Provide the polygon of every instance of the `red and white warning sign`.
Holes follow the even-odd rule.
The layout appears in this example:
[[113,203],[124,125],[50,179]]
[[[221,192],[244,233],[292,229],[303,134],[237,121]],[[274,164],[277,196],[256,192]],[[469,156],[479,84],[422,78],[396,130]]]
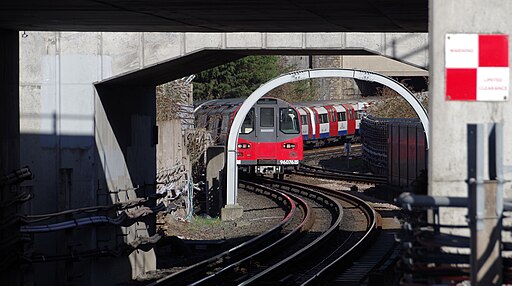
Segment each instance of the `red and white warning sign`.
[[447,34],[445,41],[446,92],[446,100],[453,100],[476,101],[501,101],[508,100],[510,83],[509,74],[508,43],[508,35],[498,34]]

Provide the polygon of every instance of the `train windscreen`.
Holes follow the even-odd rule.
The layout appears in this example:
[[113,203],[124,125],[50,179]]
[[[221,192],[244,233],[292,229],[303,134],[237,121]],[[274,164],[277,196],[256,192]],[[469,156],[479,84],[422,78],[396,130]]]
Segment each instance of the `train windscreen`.
[[243,134],[247,134],[251,133],[254,129],[254,109],[251,109],[246,116],[243,123],[241,127],[240,133]]
[[260,108],[260,126],[263,127],[274,127],[274,108]]
[[290,134],[298,134],[299,132],[299,122],[297,113],[294,109],[290,108],[280,108],[280,129],[283,133]]

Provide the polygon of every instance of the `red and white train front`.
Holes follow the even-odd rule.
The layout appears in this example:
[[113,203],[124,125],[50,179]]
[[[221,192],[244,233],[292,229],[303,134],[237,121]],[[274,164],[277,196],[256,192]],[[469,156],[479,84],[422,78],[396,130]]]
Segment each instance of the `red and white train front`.
[[[283,174],[297,168],[303,157],[303,143],[300,132],[300,120],[297,110],[287,102],[275,98],[263,97],[251,108],[244,121],[239,132],[237,148],[237,164],[242,171],[250,173],[269,174]],[[232,121],[236,113],[243,102],[243,99],[228,99],[226,100],[214,100],[209,103],[203,103],[196,111],[196,122],[199,127],[205,127],[219,139],[218,143],[225,145]]]

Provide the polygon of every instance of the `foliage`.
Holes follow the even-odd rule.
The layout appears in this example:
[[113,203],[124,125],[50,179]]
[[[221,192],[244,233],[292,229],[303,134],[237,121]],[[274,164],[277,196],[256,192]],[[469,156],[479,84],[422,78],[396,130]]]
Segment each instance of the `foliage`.
[[318,81],[310,80],[303,80],[296,82],[288,83],[278,87],[268,93],[268,95],[274,97],[279,98],[288,102],[300,102],[313,101],[318,99],[318,92],[319,86]]
[[221,227],[223,223],[219,218],[208,218],[199,216],[195,216],[194,218],[194,222],[196,226],[204,228],[205,227]]
[[156,103],[157,121],[162,121],[176,119],[185,119],[190,117],[191,105],[189,102],[190,95],[192,91],[190,85],[183,78],[160,85],[156,87]]
[[[296,69],[294,65],[287,65],[277,56],[249,56],[242,59],[232,62],[204,71],[197,75],[194,81],[194,101],[218,98],[228,98],[247,97],[261,85],[273,78]],[[292,102],[316,99],[318,84],[311,81],[299,81],[281,86],[268,93],[268,95]]]
[[[401,96],[393,90],[385,86],[377,88],[377,93],[378,101],[370,106],[366,112],[378,117],[387,118],[417,118],[418,116],[414,110],[408,102]],[[416,93],[414,94],[420,101],[426,110],[428,110],[428,92],[422,92],[420,93]],[[401,83],[407,88],[409,87],[403,82]]]
[[194,81],[194,100],[201,100],[219,98],[228,98],[247,97],[263,83],[275,77],[280,74],[280,70],[277,56],[249,56],[239,60],[228,63],[202,72],[198,74]]

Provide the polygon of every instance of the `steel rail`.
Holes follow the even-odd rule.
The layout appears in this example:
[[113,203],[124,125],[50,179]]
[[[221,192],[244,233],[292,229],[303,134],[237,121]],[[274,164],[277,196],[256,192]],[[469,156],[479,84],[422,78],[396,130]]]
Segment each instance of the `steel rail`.
[[367,225],[366,230],[358,242],[353,245],[343,254],[326,266],[315,275],[301,285],[316,285],[320,280],[324,279],[330,275],[335,271],[338,271],[351,264],[355,260],[357,260],[358,255],[366,250],[366,248],[377,235],[379,233],[382,223],[379,216],[373,208],[363,200],[353,195],[346,193],[318,187],[323,192],[327,193],[334,197],[342,198],[344,200],[350,200],[362,210],[367,219]]
[[[189,285],[191,286],[219,284],[224,284],[222,279],[242,269],[248,269],[254,266],[259,261],[265,260],[265,258],[275,253],[284,247],[293,240],[310,229],[313,223],[313,212],[308,203],[300,198],[291,194],[286,194],[289,196],[299,205],[303,212],[303,218],[299,225],[295,227],[292,231],[273,243],[246,257],[229,265],[222,269],[204,278]],[[269,187],[245,181],[241,181],[246,184],[252,184],[260,188],[267,188]]]
[[369,175],[351,172],[334,170],[322,168],[301,164],[298,170],[293,172],[294,173],[300,175],[319,177],[328,179],[354,181],[371,183],[378,184],[383,184],[387,183],[387,178],[382,176],[373,175]]
[[254,188],[253,191],[259,191],[280,201],[287,207],[285,215],[281,222],[269,230],[241,244],[208,259],[201,261],[182,270],[157,280],[147,286],[162,285],[189,285],[187,281],[198,278],[196,276],[201,275],[208,270],[221,267],[221,269],[226,268],[225,263],[230,262],[228,266],[232,264],[230,261],[245,257],[249,253],[255,249],[268,241],[273,237],[279,235],[286,225],[290,223],[297,209],[294,201],[289,195],[273,190],[270,188]]
[[335,200],[324,194],[310,190],[316,187],[306,188],[297,184],[292,184],[281,181],[277,181],[264,178],[261,178],[257,180],[274,186],[280,186],[285,192],[291,192],[311,198],[325,202],[330,202],[332,208],[336,210],[338,215],[334,217],[335,221],[331,223],[331,225],[328,230],[323,233],[307,245],[303,247],[298,251],[262,271],[246,280],[237,285],[257,285],[264,282],[264,280],[281,272],[290,267],[299,260],[312,254],[331,238],[336,235],[338,230],[341,225],[343,216],[343,209],[339,201]]
[[[342,255],[328,264],[310,278],[300,285],[316,285],[323,279],[332,274],[333,271],[339,271],[341,265],[349,265],[357,256],[357,254],[365,250],[364,246],[368,245],[375,237],[380,229],[379,216],[371,206],[363,200],[353,195],[344,192],[336,191],[316,186],[309,186],[330,196],[342,199],[347,201],[351,201],[353,204],[361,209],[367,218],[367,227],[365,232],[358,242],[351,247]],[[289,185],[302,187],[306,184],[291,182],[285,182]]]
[[[304,149],[304,160],[315,158],[322,157],[320,158],[326,157],[345,156],[344,146],[331,146],[318,148],[308,149]],[[360,156],[362,151],[362,144],[355,144],[351,146],[350,156],[355,157]]]

